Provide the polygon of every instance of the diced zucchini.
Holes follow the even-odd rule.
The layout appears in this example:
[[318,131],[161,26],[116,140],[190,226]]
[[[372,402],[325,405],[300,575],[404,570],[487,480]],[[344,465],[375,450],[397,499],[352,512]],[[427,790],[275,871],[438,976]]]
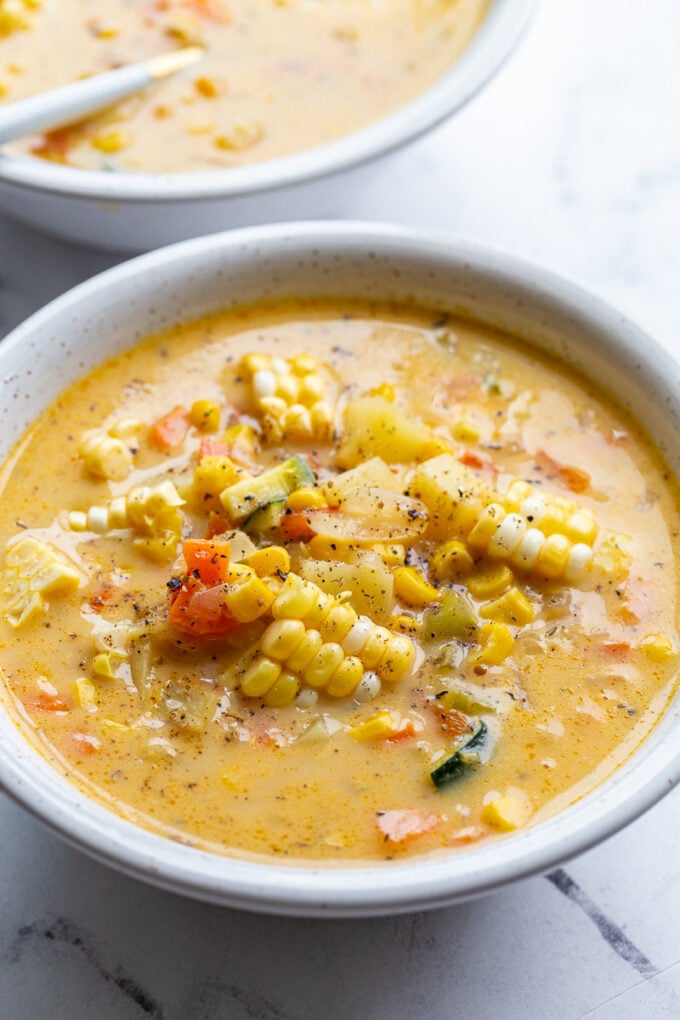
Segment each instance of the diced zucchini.
[[236,523],[240,523],[253,516],[256,511],[272,503],[286,499],[290,493],[304,486],[314,486],[316,479],[306,459],[299,454],[255,477],[237,483],[228,487],[221,492],[220,499],[230,519]]
[[463,776],[467,770],[480,764],[479,751],[485,743],[488,731],[485,722],[478,719],[474,731],[465,737],[456,750],[430,772],[430,777],[436,789],[442,789]]
[[467,715],[476,715],[495,712],[496,708],[490,703],[484,690],[468,684],[464,685],[456,685],[450,684],[447,689],[435,695],[437,701],[444,709],[453,709]]
[[426,611],[423,615],[423,620],[421,628],[421,637],[425,640],[429,640],[441,642],[454,640],[469,641],[473,637],[477,627],[477,619],[473,608],[466,598],[456,590],[451,589],[444,593],[438,605]]
[[271,534],[279,525],[285,508],[285,499],[277,499],[258,509],[245,520],[242,525],[243,530],[249,534],[266,536]]

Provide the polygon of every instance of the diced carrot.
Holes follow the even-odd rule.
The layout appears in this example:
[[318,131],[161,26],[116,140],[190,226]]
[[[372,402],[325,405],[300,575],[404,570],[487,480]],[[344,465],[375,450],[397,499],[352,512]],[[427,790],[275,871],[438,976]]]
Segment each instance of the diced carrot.
[[392,810],[377,812],[375,824],[385,841],[395,844],[402,844],[435,828],[440,823],[440,817],[435,814],[426,814],[417,810],[407,809],[405,810]]
[[205,585],[210,586],[224,583],[228,580],[229,572],[230,547],[228,542],[205,539],[186,539],[183,544],[183,553],[189,574],[198,573],[198,579]]
[[564,486],[577,493],[581,493],[587,490],[592,482],[590,476],[586,471],[571,465],[565,465],[556,460],[544,451],[540,449],[535,456],[535,463],[548,473],[548,477],[556,477]]
[[52,695],[41,691],[41,692],[30,695],[23,700],[23,704],[27,710],[36,709],[42,711],[57,713],[68,713],[71,709],[72,705],[58,695]]
[[631,646],[629,642],[623,641],[604,642],[599,649],[609,657],[618,661],[626,659],[631,651]]
[[229,13],[223,4],[218,0],[183,0],[183,6],[197,15],[211,21],[220,24],[229,24],[231,20]]
[[185,440],[189,427],[189,416],[186,407],[178,405],[151,426],[150,435],[151,441],[161,449],[166,450],[177,447]]
[[285,511],[279,525],[279,529],[282,533],[285,539],[289,541],[307,541],[314,537],[315,533],[309,524],[314,511]]
[[230,612],[224,600],[225,585],[207,587],[189,576],[178,593],[171,595],[171,603],[168,616],[169,623],[177,630],[185,634],[200,637],[220,637],[237,628],[239,624]]
[[203,438],[200,443],[198,455],[199,461],[205,457],[210,456],[229,456],[229,448],[227,444],[222,441],[208,438]]

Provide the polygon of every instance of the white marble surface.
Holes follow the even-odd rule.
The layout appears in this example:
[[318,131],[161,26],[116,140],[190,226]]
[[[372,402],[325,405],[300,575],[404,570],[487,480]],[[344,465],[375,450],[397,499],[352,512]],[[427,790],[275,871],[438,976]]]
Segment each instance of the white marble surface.
[[[69,849],[0,795],[0,1018],[9,1020],[161,1017],[172,1020],[222,1017],[234,1020],[458,1018],[647,1018],[680,1016],[680,792],[676,792],[617,837],[569,864],[551,880],[539,877],[481,901],[433,913],[371,921],[309,921],[262,917],[191,903],[118,876]],[[680,357],[680,4],[673,0],[541,0],[536,21],[515,58],[488,89],[457,118],[386,166],[384,180],[350,197],[329,194],[328,214],[440,227],[515,251],[578,279],[623,308]],[[51,241],[0,218],[0,336],[50,297],[112,263],[114,259]]]

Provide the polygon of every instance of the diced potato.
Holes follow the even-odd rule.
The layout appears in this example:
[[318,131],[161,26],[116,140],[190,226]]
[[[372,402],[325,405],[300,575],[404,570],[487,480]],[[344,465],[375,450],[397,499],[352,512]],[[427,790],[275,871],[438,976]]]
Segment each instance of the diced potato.
[[409,488],[410,495],[422,501],[427,507],[429,514],[429,534],[440,541],[456,537],[465,537],[480,517],[485,507],[493,501],[494,493],[471,470],[462,464],[452,454],[442,454],[417,466]]
[[403,489],[403,473],[391,470],[389,466],[379,457],[373,457],[352,468],[337,475],[325,483],[322,487],[322,491],[329,505],[338,505],[349,490],[359,487],[376,487],[401,493]]
[[406,463],[430,457],[441,448],[432,430],[421,423],[409,418],[392,403],[380,396],[365,396],[349,403],[344,413],[344,433],[336,455],[336,463],[342,468],[351,468],[373,457],[378,457],[388,464]]
[[534,809],[531,801],[527,794],[520,790],[513,790],[490,801],[482,810],[481,819],[484,823],[502,831],[512,831],[525,825],[532,816]]
[[380,563],[370,566],[313,560],[306,560],[301,565],[301,575],[326,592],[337,597],[343,591],[351,592],[349,602],[358,613],[368,615],[375,623],[383,624],[389,621],[394,605],[394,582],[392,574]]

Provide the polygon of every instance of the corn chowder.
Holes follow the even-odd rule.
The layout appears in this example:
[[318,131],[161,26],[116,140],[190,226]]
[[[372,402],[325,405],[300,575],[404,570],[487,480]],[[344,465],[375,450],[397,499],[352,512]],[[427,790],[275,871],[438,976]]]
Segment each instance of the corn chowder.
[[186,45],[204,46],[205,58],[190,70],[117,104],[89,121],[15,144],[15,151],[86,169],[150,172],[208,170],[274,159],[330,142],[379,120],[411,101],[444,75],[470,41],[486,13],[488,0],[157,0],[134,3],[117,0],[98,5],[90,0],[0,0],[0,102],[16,100],[80,78]]
[[662,462],[633,422],[589,383],[487,328],[410,309],[310,302],[245,309],[181,326],[124,353],[75,383],[42,415],[5,465],[2,480],[1,658],[5,695],[19,723],[51,763],[79,787],[128,819],[184,843],[255,859],[335,861],[383,860],[483,843],[537,821],[572,803],[613,771],[650,731],[672,692],[677,666],[677,494]]

